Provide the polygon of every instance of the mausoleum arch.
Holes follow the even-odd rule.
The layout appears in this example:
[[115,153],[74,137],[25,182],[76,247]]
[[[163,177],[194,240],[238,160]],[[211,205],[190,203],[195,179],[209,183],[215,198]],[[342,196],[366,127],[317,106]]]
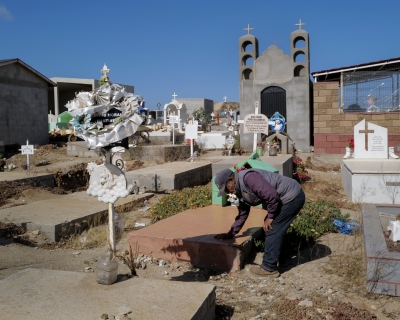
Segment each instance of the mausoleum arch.
[[304,66],[300,65],[299,65],[294,68],[294,77],[306,76],[306,70]]
[[169,119],[169,115],[171,115],[175,113],[175,115],[177,115],[180,120],[178,125],[178,129],[182,132],[182,122],[186,122],[186,116],[187,118],[186,105],[183,103],[178,102],[180,101],[174,100],[173,101],[166,104],[165,104],[163,109],[164,111],[164,125],[167,125],[167,119]]
[[244,69],[242,73],[242,80],[252,80],[253,78],[253,71],[250,69]]
[[247,54],[242,57],[242,66],[252,66],[253,64],[253,56],[249,54]]
[[250,41],[244,41],[242,44],[242,46],[241,51],[244,52],[252,52],[253,50],[253,43]]
[[301,36],[296,37],[293,41],[293,48],[304,48],[306,43],[305,38]]
[[298,51],[294,53],[293,57],[293,61],[297,63],[300,62],[305,62],[306,60],[306,56],[304,52],[302,51]]

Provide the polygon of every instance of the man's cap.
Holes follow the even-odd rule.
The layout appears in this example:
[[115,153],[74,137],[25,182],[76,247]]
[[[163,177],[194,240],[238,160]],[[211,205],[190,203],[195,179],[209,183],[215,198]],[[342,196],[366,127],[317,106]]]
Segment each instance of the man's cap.
[[225,188],[227,180],[233,175],[233,172],[229,169],[224,169],[217,173],[217,174],[215,178],[215,183],[219,190],[218,195],[218,197],[222,196],[225,192]]

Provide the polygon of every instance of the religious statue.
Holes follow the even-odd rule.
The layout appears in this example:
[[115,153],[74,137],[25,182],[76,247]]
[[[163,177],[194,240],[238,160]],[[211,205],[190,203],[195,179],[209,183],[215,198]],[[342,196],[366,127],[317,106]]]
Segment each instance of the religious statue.
[[275,112],[273,116],[269,119],[269,123],[271,130],[275,131],[277,133],[284,131],[285,127],[285,119],[279,112]]

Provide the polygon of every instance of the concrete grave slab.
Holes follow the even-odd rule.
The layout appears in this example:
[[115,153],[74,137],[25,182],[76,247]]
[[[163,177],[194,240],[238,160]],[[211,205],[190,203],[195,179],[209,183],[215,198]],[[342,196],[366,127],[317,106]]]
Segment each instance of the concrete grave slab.
[[127,172],[126,177],[129,185],[135,181],[136,181],[139,186],[144,186],[148,190],[159,192],[165,192],[169,193],[175,190],[180,190],[187,187],[192,187],[205,184],[211,181],[211,163],[207,161],[196,161],[192,162],[186,161],[176,162],[166,163],[148,168],[144,168],[137,170]]
[[11,172],[6,171],[0,173],[0,181],[13,181],[38,186],[42,186],[49,187],[53,188],[55,184],[54,176],[53,174],[43,173],[15,172],[11,171]]
[[[137,156],[140,160],[145,161],[157,161],[161,162],[178,161],[183,161],[189,159],[191,155],[190,145],[175,144],[175,145],[170,144],[166,145],[145,145],[141,144],[135,148],[131,148],[124,153],[127,155],[131,154]],[[193,146],[193,151],[197,151],[198,149],[197,145]]]
[[253,208],[242,230],[234,239],[222,241],[214,238],[215,234],[228,232],[238,212],[237,207],[212,205],[206,207],[187,210],[142,229],[133,231],[128,234],[128,241],[132,247],[139,247],[139,252],[155,258],[168,260],[172,262],[182,262],[189,263],[197,267],[206,267],[218,270],[233,271],[239,270],[243,265],[245,259],[252,247],[252,239],[263,229],[261,228],[266,212],[258,208]]
[[389,252],[386,243],[383,232],[387,230],[382,226],[382,212],[384,217],[391,214],[395,217],[400,211],[400,206],[390,205],[383,206],[372,204],[365,204],[362,206],[363,228],[365,251],[365,255],[367,270],[367,287],[370,293],[382,294],[396,296],[400,296],[400,253],[396,252]]
[[39,269],[26,269],[0,281],[0,307],[1,313],[11,319],[73,320],[92,319],[100,319],[102,314],[115,315],[126,312],[131,319],[139,319],[154,320],[163,319],[186,320],[211,320],[215,318],[215,289],[213,285],[194,282],[176,282],[161,280],[134,278],[107,286],[98,284],[95,279],[95,274]]
[[[28,231],[38,230],[45,234],[52,241],[57,241],[72,234],[79,234],[89,227],[96,226],[105,223],[108,218],[108,204],[98,201],[96,197],[89,196],[84,191],[63,196],[60,198],[33,202],[25,205],[7,208],[0,210],[0,221],[7,223],[12,223],[26,227]],[[119,199],[115,204],[116,209],[121,206],[128,208],[138,202],[152,197],[152,194],[131,195],[126,198]]]
[[67,155],[69,156],[88,157],[94,158],[98,157],[94,150],[89,150],[85,141],[75,141],[73,142],[68,142],[67,147]]

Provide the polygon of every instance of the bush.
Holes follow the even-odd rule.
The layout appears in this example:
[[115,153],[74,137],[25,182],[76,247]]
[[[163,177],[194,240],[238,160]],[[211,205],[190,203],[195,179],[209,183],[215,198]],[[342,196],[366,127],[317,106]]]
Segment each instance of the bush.
[[320,236],[326,233],[337,232],[333,224],[333,219],[337,218],[345,221],[349,218],[348,214],[342,216],[340,209],[336,207],[333,203],[322,200],[313,201],[307,199],[303,209],[299,213],[288,229],[286,234],[292,234],[299,237],[304,238],[308,241],[311,240],[316,240]]
[[193,188],[185,188],[179,191],[177,190],[174,191],[169,195],[162,197],[158,202],[158,203],[151,208],[151,212],[153,216],[153,221],[161,220],[176,214],[185,210],[198,208],[207,206],[211,205],[212,201],[212,192],[211,188],[204,186],[197,186]]

